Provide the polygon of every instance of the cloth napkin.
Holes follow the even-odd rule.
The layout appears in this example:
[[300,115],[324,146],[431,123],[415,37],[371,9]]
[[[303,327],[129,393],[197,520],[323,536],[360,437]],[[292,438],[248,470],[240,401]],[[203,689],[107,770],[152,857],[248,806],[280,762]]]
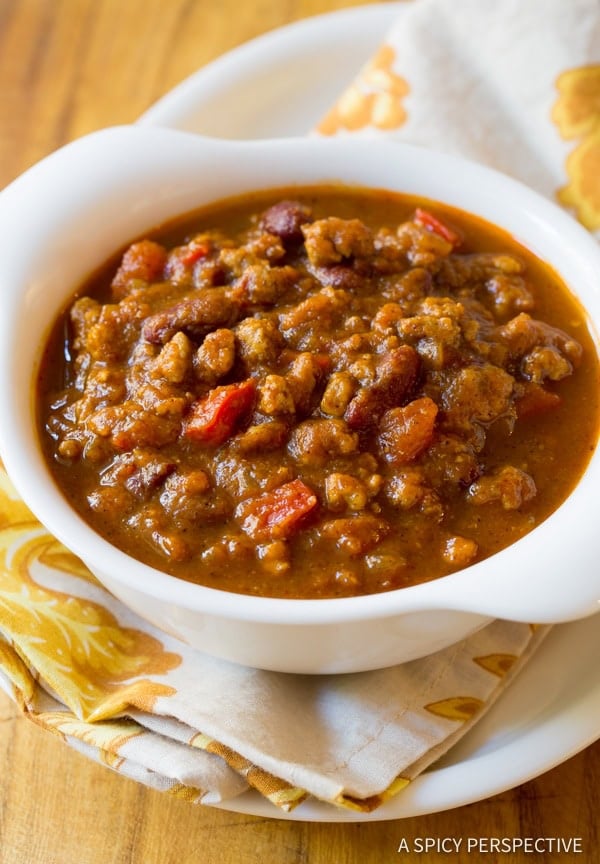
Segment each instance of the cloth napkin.
[[[385,670],[340,676],[296,676],[250,669],[211,658],[152,628],[98,585],[86,568],[40,526],[17,496],[6,474],[0,470],[0,685],[31,720],[56,733],[76,749],[139,782],[198,803],[224,802],[252,787],[278,807],[289,811],[310,795],[334,805],[369,811],[399,792],[466,733],[500,695],[544,637],[547,629],[497,620],[468,639],[430,657]],[[595,0],[456,0],[414,0],[398,6],[398,18],[379,50],[319,125],[317,134],[385,135],[464,154],[513,174],[569,208],[591,230],[600,230],[600,8]]]
[[507,173],[568,208],[589,230],[600,231],[600,4],[595,0],[454,0],[411,0],[398,8],[398,18],[380,48],[317,127],[322,135],[349,134],[390,135],[407,142],[462,155]]

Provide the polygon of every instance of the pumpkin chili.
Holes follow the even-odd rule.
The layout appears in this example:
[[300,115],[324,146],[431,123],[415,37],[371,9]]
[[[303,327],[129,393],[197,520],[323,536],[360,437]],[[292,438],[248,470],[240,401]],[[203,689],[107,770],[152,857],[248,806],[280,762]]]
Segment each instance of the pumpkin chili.
[[38,390],[40,434],[46,458],[62,492],[97,531],[129,554],[177,577],[234,592],[269,596],[318,598],[382,592],[443,576],[491,555],[530,531],[565,499],[580,477],[597,442],[599,419],[598,357],[581,308],[554,272],[505,233],[475,217],[442,205],[381,191],[328,187],[260,193],[220,204],[173,223],[132,244],[83,286],[54,327],[42,360]]

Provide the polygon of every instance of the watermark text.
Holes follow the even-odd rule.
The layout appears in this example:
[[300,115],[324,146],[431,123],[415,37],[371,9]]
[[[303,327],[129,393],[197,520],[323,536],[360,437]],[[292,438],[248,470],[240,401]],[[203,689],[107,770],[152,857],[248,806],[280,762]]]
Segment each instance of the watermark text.
[[582,837],[424,837],[415,837],[413,838],[402,838],[397,849],[397,853],[420,853],[425,854],[434,852],[449,854],[464,851],[475,854],[508,854],[517,852],[532,854],[565,853],[563,854],[584,853]]

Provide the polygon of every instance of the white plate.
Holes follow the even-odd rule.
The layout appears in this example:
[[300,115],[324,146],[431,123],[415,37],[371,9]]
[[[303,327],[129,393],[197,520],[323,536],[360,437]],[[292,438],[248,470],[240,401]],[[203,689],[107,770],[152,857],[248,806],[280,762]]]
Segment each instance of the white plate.
[[298,23],[270,32],[231,51],[191,76],[171,91],[140,118],[140,122],[177,128],[222,138],[247,139],[302,135],[317,124],[346,86],[379,45],[384,34],[404,5],[400,3],[386,3],[352,9],[306,19]]
[[[223,805],[226,809],[243,813],[308,821],[354,822],[404,818],[448,809],[481,800],[527,781],[561,763],[600,737],[600,618],[555,627],[530,662],[500,700],[460,743],[394,799],[371,814],[360,814],[309,801],[290,814],[274,813],[273,806],[251,791]],[[386,3],[320,16],[277,30],[244,45],[198,71],[164,97],[139,120],[145,124],[164,125],[213,136],[232,138],[259,138],[302,134],[314,126],[378,45],[395,16],[401,13],[402,4]]]

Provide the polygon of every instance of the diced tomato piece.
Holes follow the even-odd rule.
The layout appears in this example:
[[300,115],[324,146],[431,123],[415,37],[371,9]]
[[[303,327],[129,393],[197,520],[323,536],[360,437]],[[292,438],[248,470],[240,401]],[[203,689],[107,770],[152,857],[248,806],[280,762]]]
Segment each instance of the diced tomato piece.
[[233,434],[241,419],[251,410],[255,398],[256,386],[254,379],[250,378],[239,383],[215,387],[203,398],[194,403],[184,425],[183,435],[196,442],[216,445],[222,443]]
[[415,459],[429,446],[433,437],[438,408],[435,402],[427,396],[411,401],[405,406],[391,409],[384,414],[380,423],[379,436],[379,443],[384,456],[389,462],[409,462]]
[[236,515],[244,532],[256,541],[283,539],[290,537],[300,526],[301,520],[317,506],[317,496],[300,478],[292,481],[254,498],[242,502],[236,509]]
[[544,413],[552,410],[558,407],[561,403],[561,397],[557,394],[546,389],[542,386],[534,382],[529,382],[523,385],[524,389],[521,396],[516,400],[515,404],[517,415],[519,419]]
[[191,266],[201,259],[206,257],[210,252],[210,246],[206,243],[198,243],[196,244],[192,241],[185,252],[181,255],[180,262],[186,266]]
[[421,208],[417,208],[415,212],[415,220],[429,230],[437,234],[454,246],[458,246],[462,242],[462,238],[459,234],[430,212]]
[[140,280],[151,282],[162,278],[163,272],[167,259],[167,252],[163,246],[151,240],[143,240],[133,244],[125,251],[119,268],[112,282],[113,293],[119,298],[125,295],[128,284],[133,280]]

